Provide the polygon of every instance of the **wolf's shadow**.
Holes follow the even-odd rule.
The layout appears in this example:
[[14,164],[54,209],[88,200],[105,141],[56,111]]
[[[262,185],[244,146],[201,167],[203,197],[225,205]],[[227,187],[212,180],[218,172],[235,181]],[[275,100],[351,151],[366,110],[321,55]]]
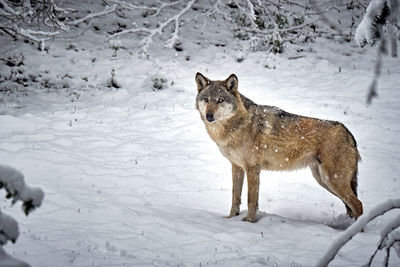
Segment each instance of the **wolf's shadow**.
[[[263,222],[266,218],[271,218],[275,220],[279,220],[283,222],[306,223],[316,224],[323,225],[330,227],[337,230],[346,230],[353,222],[354,224],[354,219],[350,218],[346,213],[340,214],[334,218],[316,219],[309,218],[305,219],[294,218],[288,217],[284,217],[276,214],[272,214],[260,211],[258,211],[255,218],[257,220],[254,222]],[[246,215],[247,211],[242,211],[239,216],[242,217]]]

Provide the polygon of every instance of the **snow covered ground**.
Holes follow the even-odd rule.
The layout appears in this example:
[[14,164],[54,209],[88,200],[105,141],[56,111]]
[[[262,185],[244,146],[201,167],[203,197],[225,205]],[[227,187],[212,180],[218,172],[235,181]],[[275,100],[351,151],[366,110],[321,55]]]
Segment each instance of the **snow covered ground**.
[[[262,172],[259,221],[253,224],[240,221],[248,207],[242,204],[242,215],[226,220],[230,208],[231,190],[230,165],[208,136],[194,106],[196,91],[194,76],[198,70],[212,79],[224,79],[234,72],[239,78],[239,91],[258,103],[278,106],[289,112],[343,122],[355,136],[362,158],[359,168],[359,196],[366,212],[382,201],[399,196],[400,130],[400,65],[397,59],[386,57],[378,85],[379,96],[370,107],[365,104],[368,86],[371,81],[375,48],[362,50],[354,44],[338,44],[320,40],[312,45],[313,51],[293,55],[302,57],[290,61],[287,55],[269,55],[251,52],[240,64],[235,59],[238,53],[219,47],[211,47],[192,54],[189,61],[186,54],[167,49],[148,60],[138,58],[127,49],[114,50],[106,45],[81,39],[70,42],[57,41],[50,44],[49,54],[44,54],[23,43],[10,44],[3,39],[0,48],[2,57],[24,54],[24,64],[18,68],[22,77],[29,77],[28,86],[0,98],[0,163],[14,167],[24,173],[27,183],[41,187],[46,195],[43,206],[27,217],[5,200],[1,208],[19,221],[21,234],[16,244],[9,244],[4,247],[8,253],[37,267],[80,266],[313,266],[350,222],[346,218],[344,204],[316,184],[309,170],[290,172]],[[360,266],[368,261],[378,242],[380,229],[400,212],[392,212],[373,222],[342,249],[330,266]],[[166,80],[161,90],[153,91],[154,77]],[[112,69],[120,89],[109,87]],[[6,77],[14,69],[2,64],[0,72]],[[400,260],[393,252],[389,266],[399,266]],[[380,266],[381,256],[373,266]]]

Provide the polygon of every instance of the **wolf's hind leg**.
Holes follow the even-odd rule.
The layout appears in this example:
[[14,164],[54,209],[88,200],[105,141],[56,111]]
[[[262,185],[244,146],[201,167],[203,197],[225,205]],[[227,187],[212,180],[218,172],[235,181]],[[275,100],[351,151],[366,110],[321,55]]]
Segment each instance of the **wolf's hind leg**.
[[336,194],[330,189],[328,187],[324,182],[322,179],[319,169],[318,163],[314,163],[310,165],[310,168],[313,176],[318,183],[324,188],[331,193],[336,196]]
[[[345,205],[348,216],[352,218],[354,217],[352,211],[352,209],[334,192],[328,187],[322,179],[319,169],[318,163],[316,163],[309,166],[312,172],[313,176],[318,183],[324,188],[331,193],[337,197],[341,199],[344,204]],[[354,193],[354,190],[353,191]],[[356,193],[355,194],[356,196]]]
[[357,193],[352,181],[353,177],[358,172],[351,173],[351,171],[345,169],[341,170],[337,170],[337,173],[328,172],[324,169],[323,165],[319,165],[319,170],[323,179],[322,180],[327,186],[336,196],[342,200],[346,207],[347,213],[350,217],[357,219],[363,212],[363,208],[362,203],[357,197]]
[[228,217],[229,218],[239,215],[240,210],[241,198],[243,184],[244,178],[244,174],[245,174],[244,170],[240,167],[232,163],[232,185],[233,183],[232,192],[232,205],[230,213]]

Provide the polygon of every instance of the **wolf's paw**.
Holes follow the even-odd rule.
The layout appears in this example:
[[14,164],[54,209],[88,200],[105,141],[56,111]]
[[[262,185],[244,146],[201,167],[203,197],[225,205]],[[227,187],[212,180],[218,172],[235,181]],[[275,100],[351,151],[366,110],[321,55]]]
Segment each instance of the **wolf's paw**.
[[226,218],[231,218],[239,215],[240,212],[239,207],[232,207],[230,213]]
[[256,221],[256,215],[257,209],[256,207],[258,206],[250,205],[249,204],[249,209],[247,213],[246,217],[243,218],[242,221],[246,221],[248,222],[255,223]]
[[245,216],[247,217],[242,218],[242,221],[247,221],[248,222],[255,223],[256,221],[255,217],[251,217]]

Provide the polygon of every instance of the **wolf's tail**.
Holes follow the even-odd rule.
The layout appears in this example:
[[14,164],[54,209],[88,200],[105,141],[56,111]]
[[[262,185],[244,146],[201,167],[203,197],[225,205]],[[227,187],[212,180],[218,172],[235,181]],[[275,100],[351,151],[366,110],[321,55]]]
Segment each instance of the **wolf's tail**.
[[358,182],[357,178],[358,174],[358,171],[356,171],[352,178],[351,183],[350,183],[352,191],[354,192],[355,196],[357,196],[357,192]]
[[[357,157],[357,161],[361,161],[361,157],[357,148],[357,143],[353,135],[347,128],[347,127],[342,124],[347,133],[349,143],[350,143],[355,151]],[[351,188],[355,195],[357,196],[357,192],[358,182],[357,178],[358,176],[358,167],[356,166],[355,172],[354,173],[350,184],[351,186]],[[357,163],[355,164],[357,165]]]

